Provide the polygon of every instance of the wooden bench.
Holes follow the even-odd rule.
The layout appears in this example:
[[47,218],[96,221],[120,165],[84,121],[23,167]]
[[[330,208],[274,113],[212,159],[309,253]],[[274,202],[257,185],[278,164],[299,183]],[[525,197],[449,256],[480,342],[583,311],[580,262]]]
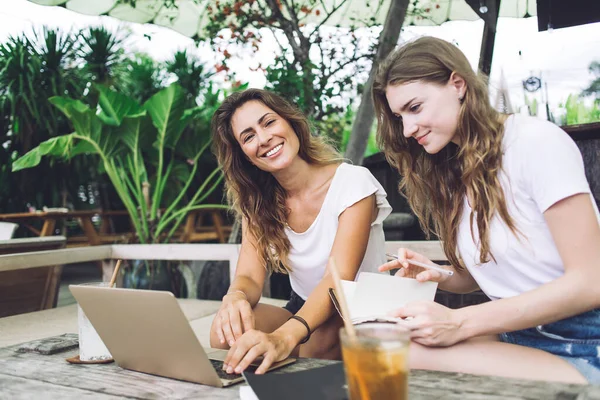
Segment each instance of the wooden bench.
[[[3,317],[55,307],[62,268],[61,262],[56,265],[49,263],[40,268],[35,267],[22,269],[14,269],[6,268],[0,271],[0,317]],[[4,255],[17,253],[21,254],[35,252],[44,252],[65,247],[66,238],[62,236],[48,236],[37,238],[12,239],[0,241],[0,254]],[[13,258],[14,262],[18,259]]]

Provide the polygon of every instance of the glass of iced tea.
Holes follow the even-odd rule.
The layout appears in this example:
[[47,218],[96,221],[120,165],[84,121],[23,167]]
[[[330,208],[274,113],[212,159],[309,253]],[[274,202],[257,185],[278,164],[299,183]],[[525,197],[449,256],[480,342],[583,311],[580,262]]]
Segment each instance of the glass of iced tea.
[[340,331],[343,361],[350,400],[384,400],[388,399],[401,400],[408,399],[408,377],[409,373],[408,360],[408,352],[410,340],[409,331],[400,325],[389,323],[367,323],[355,326],[357,337],[353,340],[343,327]]

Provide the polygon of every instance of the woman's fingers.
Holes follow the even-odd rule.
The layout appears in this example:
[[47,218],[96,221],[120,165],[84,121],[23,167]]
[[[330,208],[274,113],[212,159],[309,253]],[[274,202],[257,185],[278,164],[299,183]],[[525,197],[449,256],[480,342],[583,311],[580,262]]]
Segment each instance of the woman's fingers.
[[414,260],[422,262],[428,264],[426,263],[431,263],[431,260],[421,254],[407,248],[399,248],[398,251],[398,259],[403,265],[409,261],[407,260]]
[[235,373],[239,374],[243,371],[257,358],[265,353],[266,349],[263,343],[258,343],[249,349],[247,352],[235,367],[234,370]]
[[215,330],[220,343],[225,344],[226,343],[224,334],[222,328],[222,322],[220,316],[220,311],[215,317]]
[[228,373],[234,373],[235,370],[240,362],[246,355],[250,349],[261,343],[260,337],[265,335],[260,335],[260,333],[256,331],[250,331],[245,334],[240,340],[236,341],[229,351],[223,363],[227,366],[226,371]]
[[247,332],[255,328],[255,323],[254,314],[252,308],[248,302],[244,302],[240,308],[240,313],[242,321],[243,327],[244,332]]
[[235,342],[235,337],[232,330],[230,322],[230,318],[229,314],[225,309],[221,314],[220,312],[222,330],[225,338],[225,341],[229,344],[230,348]]
[[409,263],[407,261],[408,253],[407,255],[408,251],[406,248],[399,248],[398,251],[398,260],[401,265],[405,268],[407,268],[409,267]]
[[432,270],[427,270],[427,269],[422,272],[416,275],[416,279],[421,282],[431,281],[435,282],[439,282],[443,280],[444,276],[438,271]]
[[264,356],[264,358],[262,362],[255,372],[257,374],[262,374],[266,373],[275,360],[275,355],[270,353],[271,352],[267,352]]
[[231,304],[228,309],[230,325],[234,338],[234,340],[238,340],[243,334],[241,317],[240,315],[240,311],[235,305]]
[[387,271],[395,269],[402,268],[402,266],[398,260],[392,260],[380,266],[378,269],[381,272]]

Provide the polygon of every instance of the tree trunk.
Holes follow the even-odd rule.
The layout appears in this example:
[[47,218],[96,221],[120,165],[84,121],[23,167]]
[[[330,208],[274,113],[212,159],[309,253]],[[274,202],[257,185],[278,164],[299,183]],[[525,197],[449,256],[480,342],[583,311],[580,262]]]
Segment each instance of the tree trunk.
[[364,87],[359,108],[355,118],[352,131],[346,151],[345,157],[349,159],[356,165],[362,164],[363,159],[374,118],[374,109],[371,94],[371,90],[374,78],[379,64],[392,50],[397,44],[407,11],[409,0],[392,0],[383,29],[380,35],[378,48],[367,82]]

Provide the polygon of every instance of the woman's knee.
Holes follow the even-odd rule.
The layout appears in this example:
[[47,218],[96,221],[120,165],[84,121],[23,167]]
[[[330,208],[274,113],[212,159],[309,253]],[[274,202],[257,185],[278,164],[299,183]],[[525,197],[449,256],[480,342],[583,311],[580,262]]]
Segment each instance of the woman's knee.
[[411,369],[424,369],[426,370],[437,369],[433,367],[438,363],[434,360],[437,358],[435,353],[435,349],[430,348],[411,341],[408,353],[408,359],[409,365]]

